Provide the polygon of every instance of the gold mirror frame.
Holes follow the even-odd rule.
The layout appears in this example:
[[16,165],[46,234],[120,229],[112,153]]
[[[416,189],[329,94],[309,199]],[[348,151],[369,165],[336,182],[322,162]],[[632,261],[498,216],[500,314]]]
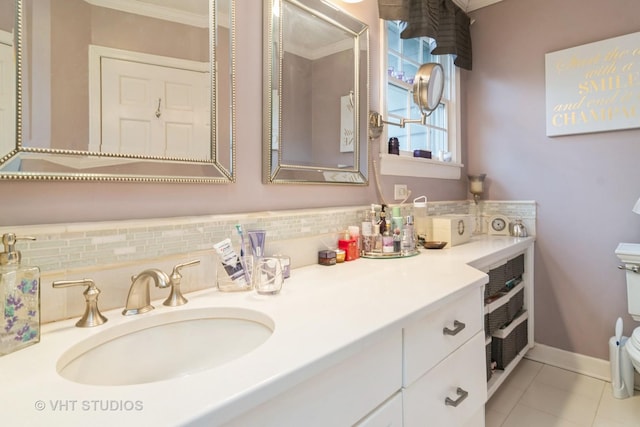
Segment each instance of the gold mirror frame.
[[[221,156],[216,139],[218,133],[216,107],[218,88],[216,76],[216,54],[218,21],[216,0],[208,0],[209,14],[209,32],[210,114],[210,158],[206,159],[152,156],[50,148],[28,147],[23,144],[24,103],[22,98],[24,86],[23,70],[24,26],[24,7],[23,0],[15,0],[15,33],[16,87],[16,148],[4,155],[0,152],[0,179],[7,180],[98,181],[137,182],[208,183],[230,183],[236,180],[236,169],[235,54],[235,0],[229,0],[229,70],[220,71],[220,76],[229,76],[230,115],[229,141],[226,145],[230,151]],[[224,156],[226,164],[221,161]]]
[[[369,78],[369,29],[366,24],[356,19],[337,7],[321,0],[269,0],[264,2],[264,21],[263,122],[263,182],[267,184],[315,184],[368,185],[369,153],[368,138]],[[295,142],[283,140],[283,124],[287,125],[295,121],[290,117],[285,117],[288,111],[283,108],[284,98],[287,90],[295,91],[295,89],[284,87],[284,55],[291,40],[287,41],[284,36],[286,19],[293,18],[284,12],[287,7],[304,14],[306,18],[316,20],[319,24],[347,35],[351,40],[353,64],[348,65],[353,68],[353,87],[340,93],[340,97],[334,96],[334,103],[337,115],[341,115],[342,98],[349,97],[353,111],[353,130],[354,140],[352,158],[343,164],[338,160],[329,165],[314,158],[304,161],[292,161],[283,159],[283,152]],[[332,131],[335,137],[327,138],[322,142],[335,145],[330,150],[340,147],[341,128],[342,124],[338,123]],[[298,27],[306,34],[298,34],[300,39],[311,39],[311,29],[308,25],[310,20]],[[330,76],[334,79],[348,80],[348,76]],[[295,94],[302,100],[304,95]],[[307,79],[307,85],[313,84]]]

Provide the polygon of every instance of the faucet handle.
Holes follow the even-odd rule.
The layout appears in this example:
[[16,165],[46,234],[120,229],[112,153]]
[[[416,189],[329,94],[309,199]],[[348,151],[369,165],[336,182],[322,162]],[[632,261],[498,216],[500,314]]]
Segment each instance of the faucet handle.
[[86,307],[85,312],[81,319],[76,324],[77,327],[92,327],[101,325],[109,320],[101,314],[98,308],[97,302],[100,291],[95,285],[93,280],[84,278],[86,279],[74,280],[53,281],[52,286],[54,288],[63,288],[75,286],[86,286],[87,288],[84,292],[86,303]]
[[180,290],[180,285],[182,277],[179,271],[186,267],[198,264],[200,263],[200,260],[194,260],[174,266],[172,273],[170,276],[170,281],[171,289],[170,294],[167,298],[163,303],[163,305],[168,306],[178,306],[186,304],[188,301],[182,294]]

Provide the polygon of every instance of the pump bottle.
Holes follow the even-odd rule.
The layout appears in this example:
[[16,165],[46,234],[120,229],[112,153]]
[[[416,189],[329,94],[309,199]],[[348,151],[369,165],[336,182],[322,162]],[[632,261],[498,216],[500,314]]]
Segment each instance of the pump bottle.
[[2,241],[4,245],[4,252],[0,253],[0,300],[2,312],[0,335],[0,356],[8,354],[38,342],[40,338],[40,271],[38,267],[25,266],[21,262],[21,253],[15,249],[16,241],[21,240],[36,240],[32,237],[17,237],[12,232],[2,235]]

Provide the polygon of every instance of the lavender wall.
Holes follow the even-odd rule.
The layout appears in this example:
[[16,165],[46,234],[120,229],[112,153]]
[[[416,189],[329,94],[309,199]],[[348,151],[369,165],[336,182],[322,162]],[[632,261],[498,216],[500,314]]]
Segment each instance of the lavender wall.
[[14,24],[14,5],[12,1],[8,0],[0,0],[0,30],[8,31],[12,31]]
[[[608,358],[606,343],[618,315],[624,317],[627,335],[636,324],[627,316],[625,283],[613,251],[619,241],[640,242],[640,217],[630,212],[640,193],[636,183],[640,181],[640,130],[550,138],[545,135],[544,53],[638,31],[639,1],[625,0],[604,3],[597,0],[506,0],[473,13],[474,71],[462,74],[466,101],[463,105],[463,156],[470,172],[488,174],[488,199],[537,200],[538,208],[536,255],[536,342],[601,358]],[[214,185],[43,182],[0,182],[0,225],[10,225],[159,217],[311,207],[367,204],[377,199],[373,178],[369,187],[270,185],[261,184],[261,85],[258,76],[262,69],[262,12],[253,0],[237,0],[237,72],[238,150],[238,178],[236,184]],[[431,200],[458,200],[467,198],[466,181],[424,180],[385,176],[381,185],[387,198],[392,198],[393,183],[407,183],[414,195],[427,194]],[[355,5],[340,5],[371,25],[371,108],[378,109],[379,75],[376,59],[379,54],[379,28],[375,0],[367,0]],[[377,156],[378,143],[372,145],[373,157]]]
[[622,315],[627,335],[637,324],[627,315],[625,277],[618,269],[614,251],[618,242],[640,242],[640,217],[630,211],[640,194],[640,130],[632,130],[550,138],[546,137],[545,118],[545,53],[639,31],[640,2],[629,0],[606,2],[595,0],[506,0],[473,13],[472,37],[474,50],[474,71],[465,74],[466,100],[466,133],[469,170],[488,174],[488,199],[532,199],[538,202],[536,257],[536,342],[608,360],[607,340],[612,335],[616,318]]
[[[237,182],[229,185],[182,184],[90,183],[76,182],[0,182],[0,225],[11,225],[163,217],[217,213],[247,212],[280,209],[362,205],[376,201],[377,197],[373,177],[367,187],[330,186],[326,185],[263,185],[261,179],[262,103],[261,99],[262,45],[262,7],[256,7],[256,0],[237,0],[237,113],[239,120],[237,135]],[[393,199],[393,183],[407,183],[413,194],[427,194],[431,200],[466,200],[466,180],[448,181],[384,177],[382,185],[386,198]],[[370,94],[373,109],[378,109],[379,77],[377,60],[379,53],[379,24],[376,0],[368,0],[351,6],[335,0],[339,5],[371,26],[371,55],[372,61]],[[372,156],[378,156],[378,140],[372,144]]]

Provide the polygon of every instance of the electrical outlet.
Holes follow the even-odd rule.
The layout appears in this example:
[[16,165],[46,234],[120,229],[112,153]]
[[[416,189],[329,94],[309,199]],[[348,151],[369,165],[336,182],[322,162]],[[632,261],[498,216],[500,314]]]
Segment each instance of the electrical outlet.
[[403,184],[395,184],[394,187],[394,199],[397,200],[404,200],[407,196],[408,194],[407,185]]

